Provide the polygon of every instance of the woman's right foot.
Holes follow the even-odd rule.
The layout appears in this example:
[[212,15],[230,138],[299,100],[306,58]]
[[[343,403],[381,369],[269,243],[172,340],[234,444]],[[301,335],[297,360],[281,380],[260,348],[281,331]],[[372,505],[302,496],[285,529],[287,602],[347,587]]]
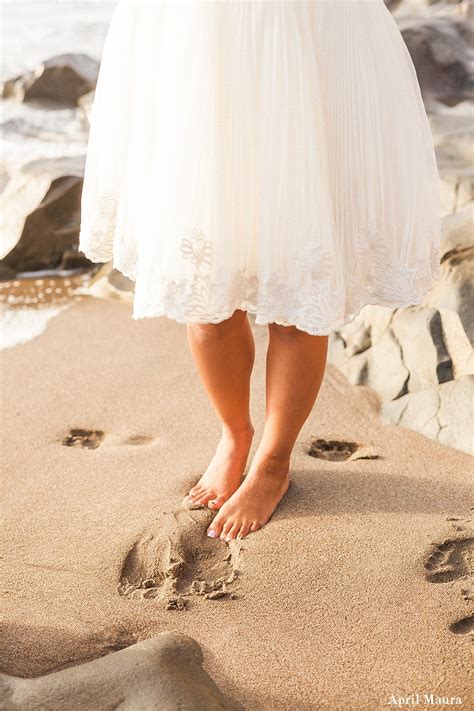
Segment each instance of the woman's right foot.
[[220,508],[240,486],[247,461],[255,429],[250,425],[238,431],[231,431],[227,428],[223,429],[222,437],[217,446],[215,454],[205,472],[195,486],[190,489],[188,496],[184,498],[187,503],[200,506],[207,506],[214,510]]

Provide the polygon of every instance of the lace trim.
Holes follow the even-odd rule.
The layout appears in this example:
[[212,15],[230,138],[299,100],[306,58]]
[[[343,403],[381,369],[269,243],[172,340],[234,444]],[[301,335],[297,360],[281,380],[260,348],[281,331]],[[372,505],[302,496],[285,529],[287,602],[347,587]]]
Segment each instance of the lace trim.
[[397,308],[419,304],[440,274],[440,252],[431,240],[429,258],[421,256],[409,265],[394,262],[375,225],[369,225],[356,234],[353,241],[355,262],[346,280],[339,289],[334,290],[334,255],[314,238],[297,255],[295,274],[300,275],[294,285],[287,284],[275,273],[263,279],[249,273],[243,268],[235,270],[231,277],[218,281],[211,277],[214,254],[213,243],[199,226],[195,226],[181,240],[179,248],[184,260],[194,267],[191,276],[174,281],[165,274],[154,276],[152,287],[137,275],[136,255],[125,252],[126,243],[114,245],[117,204],[116,198],[110,194],[101,200],[101,210],[96,213],[98,220],[93,231],[81,228],[79,247],[90,260],[96,262],[114,261],[114,266],[126,276],[136,282],[133,319],[166,316],[182,323],[217,323],[231,316],[236,309],[246,310],[255,315],[257,324],[277,323],[294,326],[314,335],[325,335],[351,321],[369,304]]

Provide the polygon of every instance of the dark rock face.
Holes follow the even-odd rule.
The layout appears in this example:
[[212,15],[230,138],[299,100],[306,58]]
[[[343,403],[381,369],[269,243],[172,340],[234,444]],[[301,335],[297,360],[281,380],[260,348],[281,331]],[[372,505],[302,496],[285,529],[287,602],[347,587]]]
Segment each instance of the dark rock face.
[[419,17],[415,18],[400,19],[398,24],[415,66],[424,100],[428,103],[435,100],[450,106],[454,106],[464,100],[472,100],[474,96],[474,83],[472,39],[472,20],[462,20],[456,17],[441,17],[431,18]]
[[2,98],[10,98],[20,101],[42,100],[56,102],[63,105],[76,105],[79,98],[94,89],[96,84],[100,63],[84,54],[70,54],[58,55],[46,60],[34,70],[5,81],[2,88]]
[[7,241],[13,245],[11,249],[2,261],[2,268],[6,274],[50,268],[75,266],[90,266],[91,262],[77,251],[80,223],[80,206],[82,186],[83,159],[67,158],[56,160],[39,160],[26,164],[21,171],[10,180],[0,200],[0,209],[9,217],[4,228]]

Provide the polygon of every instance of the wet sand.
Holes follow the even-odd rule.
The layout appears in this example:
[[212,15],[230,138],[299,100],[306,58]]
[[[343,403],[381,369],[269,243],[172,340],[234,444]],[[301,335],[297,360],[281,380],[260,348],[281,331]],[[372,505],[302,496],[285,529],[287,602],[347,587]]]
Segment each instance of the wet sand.
[[[346,711],[390,708],[390,697],[426,693],[463,699],[456,708],[469,708],[468,633],[473,623],[467,547],[472,537],[468,497],[472,458],[405,429],[381,424],[378,416],[379,400],[372,390],[349,385],[333,365],[328,366],[319,398],[297,441],[292,460],[292,482],[288,493],[266,528],[230,545],[204,536],[212,512],[183,510],[182,497],[206,467],[214,451],[220,429],[198,379],[187,347],[185,327],[165,318],[133,321],[130,304],[91,298],[76,301],[50,321],[44,333],[33,340],[2,352],[2,461],[5,483],[2,505],[4,551],[1,565],[3,620],[0,671],[19,677],[35,677],[92,660],[168,630],[191,636],[201,646],[204,668],[223,692],[247,709],[271,711],[282,709]],[[266,328],[253,326],[258,351],[252,382],[252,410],[256,432],[251,457],[263,428]]]

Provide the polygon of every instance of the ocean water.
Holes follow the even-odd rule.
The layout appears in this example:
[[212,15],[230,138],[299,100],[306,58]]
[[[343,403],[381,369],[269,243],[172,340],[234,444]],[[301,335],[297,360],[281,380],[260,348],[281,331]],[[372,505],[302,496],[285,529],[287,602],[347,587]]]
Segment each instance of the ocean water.
[[[0,0],[1,40],[1,81],[34,69],[44,60],[58,54],[73,52],[84,53],[100,61],[105,37],[116,2],[103,0]],[[0,100],[0,192],[5,188],[11,176],[27,162],[41,158],[51,158],[67,156],[84,156],[87,147],[88,124],[80,108],[51,109],[38,103],[20,103],[10,100]],[[39,273],[35,276],[25,274],[23,278],[0,282],[0,349],[15,347],[40,335],[45,329],[49,321],[79,298],[88,274]],[[12,248],[7,239],[0,236],[0,259]]]
[[2,24],[1,31],[2,44],[0,77],[2,81],[34,67],[43,60],[56,54],[68,52],[83,52],[99,60],[101,56],[105,36],[115,4],[115,0],[0,0],[0,11]]
[[[68,0],[0,0],[1,34],[1,81],[34,69],[43,61],[57,54],[73,52],[84,53],[100,61],[105,37],[116,2],[107,0],[74,1]],[[0,190],[4,188],[9,178],[23,163],[40,158],[83,155],[86,150],[88,126],[80,108],[65,108],[53,110],[38,103],[21,103],[9,100],[0,102],[1,125],[0,148]]]

